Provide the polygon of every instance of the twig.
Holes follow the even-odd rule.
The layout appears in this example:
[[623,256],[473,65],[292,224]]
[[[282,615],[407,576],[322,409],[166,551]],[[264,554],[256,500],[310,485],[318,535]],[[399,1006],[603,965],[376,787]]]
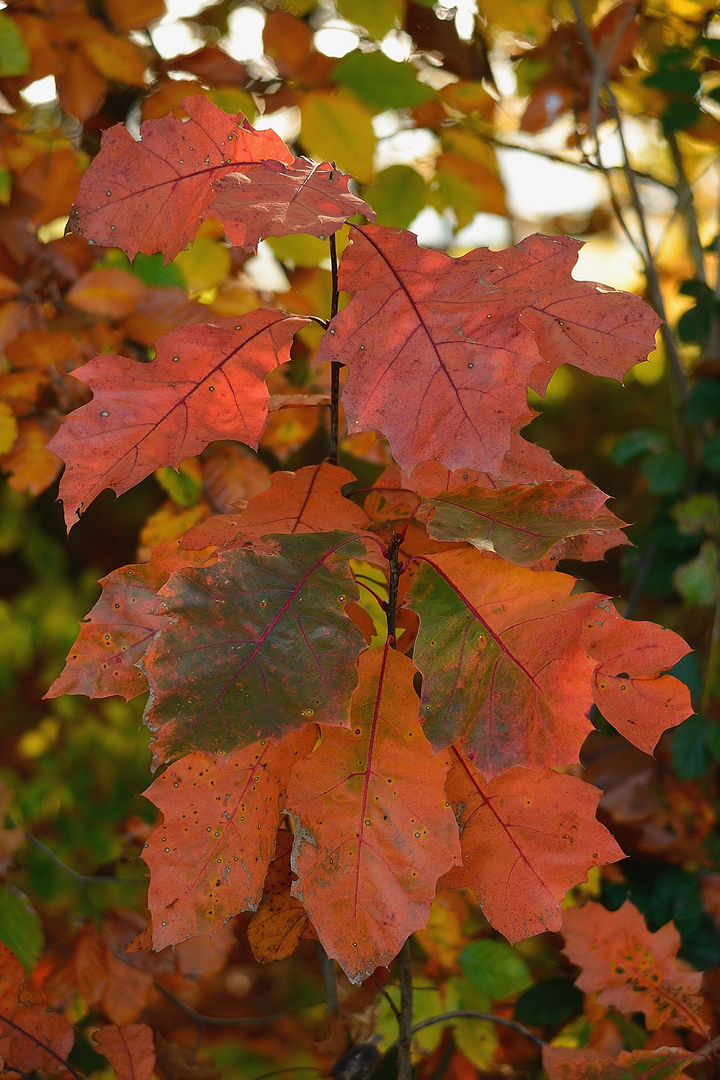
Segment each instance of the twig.
[[403,946],[397,959],[401,999],[400,997],[399,1036],[397,1043],[398,1051],[398,1080],[412,1080],[411,1056],[413,997],[412,974],[410,961],[409,938]]
[[669,132],[666,137],[672,155],[677,177],[676,190],[678,210],[682,212],[685,222],[689,246],[695,269],[695,278],[706,285],[706,279],[703,248],[699,234],[693,192],[685,171],[682,155],[674,132]]
[[328,955],[320,942],[316,941],[315,946],[324,981],[326,993],[326,1008],[328,1016],[338,1012],[338,1002],[337,981],[334,961]]
[[391,996],[385,988],[374,975],[371,977],[378,989],[385,999],[390,1007],[399,1025],[400,1022],[400,1012],[397,1007]]
[[[339,425],[340,375],[341,364],[336,361],[331,361],[331,400],[330,423],[330,451],[327,459],[333,464],[338,464]],[[332,288],[330,322],[337,315],[339,304],[339,290],[337,250],[335,234],[333,233],[329,238],[332,280]]]
[[435,1016],[418,1023],[411,1028],[411,1036],[427,1027],[454,1019],[462,1019],[462,1018],[487,1020],[509,1028],[519,1033],[540,1047],[547,1045],[546,1041],[536,1035],[523,1025],[517,1022],[497,1015],[471,1010],[458,1010]]
[[[200,1013],[188,1005],[158,982],[154,982],[154,987],[190,1019],[200,1027],[247,1027],[268,1024],[286,1017],[296,1010],[284,1011],[260,1017],[237,1017],[229,1018],[215,1017]],[[301,1008],[316,1007],[307,1005]]]
[[[62,861],[51,848],[31,834],[26,832],[25,837],[27,841],[41,851],[59,869],[78,883],[84,886],[97,883],[118,883],[135,885],[144,883],[147,878],[124,878],[117,875],[84,875],[74,870]],[[9,824],[13,827],[20,827],[12,818],[8,818]]]

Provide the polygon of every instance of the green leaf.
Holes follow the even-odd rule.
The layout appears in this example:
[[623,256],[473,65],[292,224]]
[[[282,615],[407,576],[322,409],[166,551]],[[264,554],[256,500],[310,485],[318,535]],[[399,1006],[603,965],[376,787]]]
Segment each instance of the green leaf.
[[520,1023],[541,1027],[558,1027],[573,1016],[582,1012],[584,997],[571,978],[559,976],[543,980],[527,989],[517,1003],[513,1017]]
[[373,158],[376,141],[372,125],[372,113],[352,95],[325,91],[313,91],[304,96],[301,103],[302,125],[301,135],[303,147],[308,154],[319,161],[327,160],[336,164],[338,168],[349,173],[363,183],[369,182],[373,172]]
[[41,921],[26,895],[12,886],[4,885],[0,887],[0,939],[19,959],[27,972],[33,968],[45,944],[45,940]]
[[373,184],[363,189],[362,196],[377,212],[377,223],[399,228],[407,228],[420,211],[425,207],[427,196],[427,188],[424,180],[416,170],[407,165],[394,165],[378,173]]
[[686,418],[689,423],[720,416],[720,380],[714,379],[702,379],[693,386],[686,406]]
[[717,495],[706,493],[698,493],[683,501],[674,505],[671,512],[677,523],[679,532],[683,535],[691,536],[705,533],[711,536],[717,536],[720,532],[720,502]]
[[185,280],[178,266],[173,263],[165,264],[162,253],[158,252],[150,256],[138,253],[131,265],[132,272],[145,284],[151,287],[159,286],[185,288]]
[[418,82],[416,70],[412,64],[393,61],[382,52],[362,53],[355,50],[340,61],[333,72],[336,80],[354,93],[359,99],[380,110],[411,108],[435,97],[435,91],[429,86]]
[[679,98],[670,102],[661,116],[661,121],[663,132],[666,136],[678,130],[682,130],[687,128],[697,121],[701,113],[700,105],[693,99],[683,99]]
[[493,939],[484,939],[470,943],[461,950],[458,959],[460,968],[473,985],[493,1001],[504,1000],[514,997],[532,985],[533,980],[525,963],[506,942]]
[[711,472],[720,473],[720,432],[717,432],[704,444],[702,452],[702,459],[703,463]]
[[347,602],[358,600],[358,589],[350,574],[349,559],[363,556],[364,545],[350,533],[337,532],[273,537],[255,547],[222,551],[215,566],[177,571],[159,593],[160,613],[170,616],[142,662],[152,690],[145,719],[153,734],[155,759],[165,760],[193,750],[230,752],[239,744],[294,731],[311,721],[335,725],[348,723],[350,696],[357,681],[356,659],[365,642],[360,632],[344,611]]
[[713,606],[718,596],[720,581],[718,570],[718,552],[716,544],[712,541],[706,541],[695,559],[677,568],[674,572],[672,578],[674,586],[687,603],[692,606]]
[[669,442],[667,436],[662,432],[643,429],[637,429],[619,438],[610,453],[610,459],[614,464],[622,466],[626,465],[641,455],[650,452],[657,454],[667,449]]
[[683,94],[693,96],[701,90],[701,84],[699,76],[695,71],[682,67],[676,67],[672,69],[660,70],[647,76],[643,81],[644,85],[670,93],[677,94]]
[[402,24],[405,6],[404,0],[337,0],[337,10],[343,17],[368,31],[369,35],[379,39],[383,38],[387,32]]
[[30,68],[30,57],[22,33],[13,19],[4,12],[0,12],[0,77],[22,76],[28,73]]
[[649,455],[643,460],[641,468],[647,480],[650,492],[654,494],[674,494],[681,490],[687,477],[687,466],[684,458],[677,450],[668,450],[658,454]]
[[164,467],[156,471],[155,476],[159,484],[175,503],[180,506],[189,507],[197,505],[201,495],[203,486],[202,475],[190,469],[184,468],[182,464],[177,470],[171,467]]
[[711,756],[708,741],[711,724],[707,718],[695,713],[672,732],[672,749],[674,770],[680,780],[694,779],[704,774],[711,764]]
[[279,238],[271,237],[266,240],[280,261],[292,263],[296,267],[316,267],[329,258],[329,248],[327,243],[314,236],[298,234]]

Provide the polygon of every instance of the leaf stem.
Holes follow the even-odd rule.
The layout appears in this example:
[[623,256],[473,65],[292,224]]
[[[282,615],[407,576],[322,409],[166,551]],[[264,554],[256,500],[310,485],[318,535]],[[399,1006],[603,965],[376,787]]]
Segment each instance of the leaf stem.
[[394,649],[396,642],[396,615],[399,580],[401,572],[399,557],[399,549],[404,538],[402,533],[393,532],[388,545],[388,557],[390,566],[388,596],[386,611],[388,634],[388,641]]
[[397,961],[400,987],[400,1007],[398,1049],[398,1080],[411,1080],[412,1076],[411,1056],[413,996],[412,974],[410,960],[409,938],[399,953]]
[[[330,418],[330,451],[327,459],[333,464],[338,464],[339,420],[340,378],[340,369],[342,365],[336,361],[331,361],[331,395]],[[336,240],[334,233],[329,238],[332,280],[332,290],[330,314],[330,321],[338,314],[339,300],[338,263]]]

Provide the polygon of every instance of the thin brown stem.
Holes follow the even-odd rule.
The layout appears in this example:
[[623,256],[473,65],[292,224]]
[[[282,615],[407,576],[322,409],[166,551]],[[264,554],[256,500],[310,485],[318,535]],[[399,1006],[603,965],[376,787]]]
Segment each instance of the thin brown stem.
[[[330,418],[330,451],[327,459],[333,464],[337,464],[338,460],[339,430],[340,373],[341,364],[335,361],[331,361],[331,395]],[[329,239],[332,280],[332,290],[330,316],[330,322],[337,315],[339,304],[339,287],[337,250],[335,234],[332,234]]]
[[396,616],[399,580],[401,571],[399,556],[399,551],[403,538],[402,534],[393,531],[388,547],[388,555],[390,566],[387,607],[386,612],[389,644],[394,648],[396,643]]
[[326,1009],[328,1016],[332,1015],[338,1011],[338,1003],[337,980],[334,962],[327,954],[321,943],[317,940],[316,945],[316,950],[322,973],[325,986],[326,996]]
[[706,284],[703,247],[700,239],[697,220],[697,216],[692,188],[688,180],[681,151],[675,133],[671,131],[667,136],[667,141],[672,155],[677,177],[676,185],[677,203],[678,210],[682,213],[685,223],[689,246],[694,265],[696,279]]
[[397,959],[400,988],[400,1007],[398,1047],[398,1080],[411,1080],[412,1076],[411,1056],[413,999],[413,991],[409,944],[409,939],[404,945]]
[[546,1042],[521,1024],[516,1021],[492,1014],[469,1010],[458,1010],[435,1016],[418,1023],[411,1028],[412,1035],[432,1025],[454,1019],[481,1019],[490,1021],[512,1029],[525,1037],[540,1047],[545,1046]]
[[215,1017],[199,1013],[159,983],[155,982],[154,987],[199,1027],[245,1027],[269,1024],[290,1015],[289,1010],[260,1017],[237,1017],[229,1018]]

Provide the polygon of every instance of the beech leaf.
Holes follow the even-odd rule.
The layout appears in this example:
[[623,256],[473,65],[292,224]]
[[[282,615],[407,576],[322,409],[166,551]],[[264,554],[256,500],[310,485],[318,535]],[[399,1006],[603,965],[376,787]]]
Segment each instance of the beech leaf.
[[607,496],[587,480],[572,479],[563,481],[548,481],[532,486],[512,486],[493,491],[469,484],[427,501],[435,510],[435,516],[428,526],[430,536],[445,542],[468,542],[480,550],[493,551],[516,565],[527,566],[536,563],[552,552],[560,551],[561,542],[570,537],[617,527],[618,519],[608,511],[600,515]]
[[513,566],[498,557],[467,548],[439,554],[417,556],[420,565],[408,591],[407,603],[421,618],[413,657],[423,676],[422,707],[426,735],[438,749],[459,740],[488,778],[516,765],[538,768],[577,761],[581,745],[592,727],[587,716],[592,701],[591,680],[594,665],[579,642],[583,623],[598,602],[596,593],[571,594],[576,579],[557,572],[535,571]]
[[137,665],[163,621],[163,616],[154,612],[158,591],[173,571],[185,566],[202,565],[215,561],[214,549],[207,547],[201,550],[180,550],[178,542],[168,547],[154,550],[148,562],[123,567],[98,580],[103,590],[100,598],[82,622],[78,637],[68,656],[64,670],[45,694],[46,699],[68,694],[84,694],[93,699],[118,695],[130,700],[147,690],[147,679]]
[[[634,295],[600,291],[593,283],[574,282],[569,276],[580,245],[564,237],[530,237],[508,253],[473,252],[456,260],[443,253],[417,247],[416,236],[405,231],[373,226],[353,227],[352,242],[342,255],[339,287],[356,295],[335,319],[321,343],[318,360],[342,362],[350,369],[342,396],[350,433],[376,428],[386,434],[396,461],[408,471],[423,461],[436,458],[452,470],[464,467],[497,474],[509,449],[514,422],[527,412],[527,386],[542,391],[557,365],[567,360],[600,374],[618,376],[652,350],[658,317]],[[547,264],[559,278],[548,280]]]
[[321,727],[322,738],[311,754],[297,762],[288,785],[287,807],[297,822],[292,867],[298,877],[291,891],[300,898],[328,955],[338,960],[351,982],[360,983],[379,965],[389,965],[411,932],[426,925],[438,878],[461,858],[456,825],[443,791],[448,759],[433,757],[417,716],[417,699],[412,683],[417,670],[410,659],[386,646],[364,651],[359,659],[359,683],[351,704],[351,730]]
[[683,722],[693,712],[689,688],[678,679],[666,672],[691,650],[685,641],[673,632],[654,623],[625,620],[616,611],[610,601],[604,601],[585,624],[584,641],[587,651],[598,663],[593,678],[593,692],[596,705],[606,720],[631,743],[648,754],[652,754],[660,736],[666,730]]
[[294,878],[291,867],[291,854],[293,843],[293,834],[281,829],[277,835],[276,851],[265,880],[263,897],[247,929],[248,941],[255,959],[264,963],[285,959],[292,954],[303,937],[316,937],[301,901],[291,894],[291,885]]
[[349,559],[361,557],[364,547],[352,534],[338,532],[274,538],[272,545],[224,551],[212,567],[177,571],[160,591],[158,610],[168,616],[142,663],[152,689],[145,717],[152,733],[155,760],[166,760],[193,749],[228,752],[255,739],[281,735],[309,723],[348,724],[350,695],[356,681],[356,658],[364,644],[363,636],[343,610],[348,602],[358,600],[358,590],[349,570]]
[[93,389],[93,400],[70,414],[51,442],[51,449],[67,462],[60,488],[68,530],[101,491],[109,487],[121,495],[161,466],[179,466],[183,460],[201,452],[214,440],[234,439],[256,448],[267,420],[268,391],[264,378],[272,369],[290,359],[289,349],[294,334],[308,320],[261,308],[242,317],[219,320],[215,325],[187,326],[162,336],[157,342],[155,359],[146,365],[120,356],[98,356],[72,374]]
[[138,1023],[120,1027],[116,1025],[105,1026],[96,1031],[93,1037],[96,1048],[109,1060],[119,1080],[148,1080],[155,1067],[155,1052],[153,1031],[147,1024]]
[[650,934],[640,911],[627,899],[617,911],[611,912],[595,902],[565,912],[562,931],[566,943],[563,952],[582,970],[575,983],[585,993],[598,993],[598,1002],[628,1013],[643,1011],[648,1029],[655,1030],[665,1024],[692,1029],[707,1037],[708,1031],[699,1013],[702,1000],[698,995],[702,978],[701,972],[681,970],[676,959],[681,942],[679,933],[671,922]]
[[25,985],[25,975],[21,962],[6,945],[0,942],[0,1057],[16,1068],[28,1073],[37,1069],[55,1076],[68,1076],[65,1060],[74,1043],[73,1030],[65,1017],[48,1009],[47,1002],[32,1002]]
[[214,182],[229,173],[270,158],[289,163],[294,159],[284,142],[271,130],[255,131],[242,114],[232,117],[201,95],[184,98],[180,101],[190,120],[183,121],[173,116],[147,120],[140,127],[140,141],[136,141],[121,123],[103,132],[101,150],[81,180],[80,190],[70,220],[70,229],[98,244],[121,247],[132,259],[139,252],[149,255],[160,251],[169,262],[194,238],[200,220],[213,216]]
[[327,162],[319,164],[301,157],[288,164],[282,161],[267,160],[221,178],[213,185],[217,193],[211,211],[222,223],[230,242],[249,251],[255,250],[260,241],[270,236],[277,237],[303,233],[325,238],[337,231],[349,217],[359,213],[373,221],[376,215],[370,206],[349,190],[350,176],[337,170]]
[[[262,895],[265,876],[274,850],[280,815],[279,797],[286,784],[293,750],[264,740],[222,757],[196,752],[179,759],[151,784],[144,794],[162,811],[165,821],[152,832],[142,852],[151,874],[148,902],[153,918],[153,947],[158,950],[196,935],[211,935],[238,912],[256,908]],[[314,740],[311,728],[308,746],[309,752]]]
[[542,932],[559,930],[562,924],[562,900],[571,887],[587,880],[589,868],[617,861],[624,854],[606,828],[594,817],[602,792],[576,777],[563,775],[546,768],[537,772],[516,766],[488,783],[464,755],[453,749],[454,762],[448,775],[447,796],[456,810],[463,854],[463,865],[450,871],[441,883],[449,887],[472,887],[489,922],[512,943]]

